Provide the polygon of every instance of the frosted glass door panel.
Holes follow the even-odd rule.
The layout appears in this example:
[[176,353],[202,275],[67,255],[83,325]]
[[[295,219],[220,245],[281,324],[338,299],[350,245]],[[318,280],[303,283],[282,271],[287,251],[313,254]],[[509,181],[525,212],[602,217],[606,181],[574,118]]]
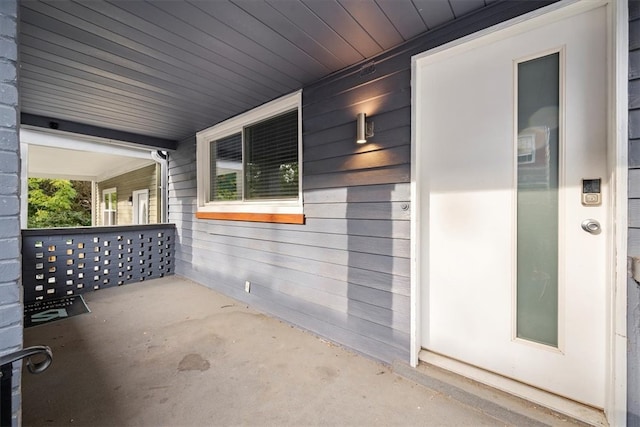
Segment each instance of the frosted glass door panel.
[[556,347],[558,346],[558,240],[559,136],[559,91],[560,53],[545,56],[517,64],[517,184],[518,188],[517,197],[517,337]]

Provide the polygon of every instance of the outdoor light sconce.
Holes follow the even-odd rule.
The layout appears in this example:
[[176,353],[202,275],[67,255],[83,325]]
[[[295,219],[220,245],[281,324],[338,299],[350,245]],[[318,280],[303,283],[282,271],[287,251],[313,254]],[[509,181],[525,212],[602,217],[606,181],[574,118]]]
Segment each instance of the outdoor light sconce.
[[356,143],[361,144],[367,143],[367,138],[374,136],[373,129],[373,121],[367,122],[365,113],[358,113],[357,118],[357,136]]
[[128,204],[129,206],[133,206],[133,197],[131,194],[128,199]]

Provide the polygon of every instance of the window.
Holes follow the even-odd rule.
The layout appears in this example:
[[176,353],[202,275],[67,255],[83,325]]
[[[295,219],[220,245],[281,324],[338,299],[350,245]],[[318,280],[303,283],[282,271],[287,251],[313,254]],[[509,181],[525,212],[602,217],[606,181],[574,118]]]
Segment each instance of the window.
[[296,93],[276,100],[205,130],[197,133],[198,191],[198,207],[197,218],[226,219],[273,222],[303,223],[301,189],[301,92]]
[[116,225],[117,199],[117,195],[116,188],[111,188],[103,191],[103,225]]
[[518,156],[518,164],[528,164],[535,163],[535,155],[536,151],[535,138],[535,134],[521,132],[518,136],[517,150]]

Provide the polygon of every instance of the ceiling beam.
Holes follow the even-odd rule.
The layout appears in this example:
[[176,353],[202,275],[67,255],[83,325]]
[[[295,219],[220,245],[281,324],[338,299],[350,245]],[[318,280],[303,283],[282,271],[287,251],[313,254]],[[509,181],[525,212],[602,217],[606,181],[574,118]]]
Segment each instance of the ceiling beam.
[[123,141],[132,143],[151,148],[163,150],[176,150],[178,141],[137,134],[128,132],[79,123],[50,117],[46,117],[27,113],[21,113],[21,124],[25,125],[74,133],[81,135],[86,135],[119,141]]

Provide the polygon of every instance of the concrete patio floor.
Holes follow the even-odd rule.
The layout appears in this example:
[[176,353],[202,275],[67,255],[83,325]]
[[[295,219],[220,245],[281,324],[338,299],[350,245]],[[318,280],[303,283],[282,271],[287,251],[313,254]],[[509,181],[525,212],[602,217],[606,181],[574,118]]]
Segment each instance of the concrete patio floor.
[[[471,396],[460,400],[453,399],[446,390],[461,390],[454,385],[431,389],[398,375],[389,367],[351,352],[278,320],[259,313],[244,305],[190,281],[175,276],[86,294],[85,299],[92,312],[25,330],[25,346],[46,344],[53,349],[54,361],[47,371],[37,376],[23,372],[23,426],[210,426],[214,425],[289,426],[335,425],[340,426],[392,426],[574,425],[572,421],[487,388],[484,397]],[[502,410],[491,405],[498,400],[510,402]]]

